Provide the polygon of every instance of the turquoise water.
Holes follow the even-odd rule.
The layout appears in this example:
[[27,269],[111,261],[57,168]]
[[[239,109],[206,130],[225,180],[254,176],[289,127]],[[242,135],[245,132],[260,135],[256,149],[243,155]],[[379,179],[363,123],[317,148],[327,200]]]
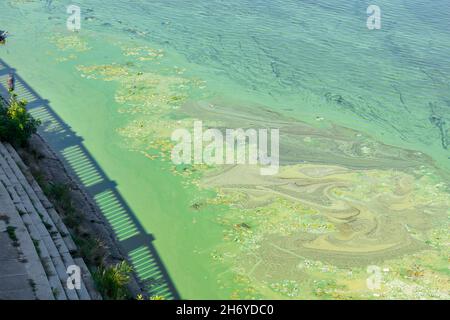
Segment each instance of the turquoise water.
[[[117,1],[82,0],[74,2],[82,9],[82,27],[77,36],[83,44],[70,42],[58,43],[57,39],[73,35],[66,28],[66,8],[72,1],[29,1],[5,0],[0,3],[0,29],[9,30],[11,36],[6,46],[0,47],[0,58],[15,68],[23,77],[83,139],[86,146],[102,168],[117,184],[119,190],[146,229],[156,237],[155,245],[182,296],[188,298],[228,298],[229,292],[218,288],[215,277],[225,270],[209,265],[207,252],[221,237],[221,229],[213,223],[216,212],[193,213],[189,206],[196,193],[182,184],[180,180],[160,168],[166,165],[149,161],[140,154],[129,150],[118,130],[136,118],[132,114],[119,112],[123,106],[116,100],[117,82],[96,82],[83,78],[77,67],[129,62],[133,57],[123,55],[122,47],[147,46],[164,51],[164,59],[133,62],[136,68],[165,76],[175,76],[178,69],[184,70],[182,77],[204,81],[206,88],[189,91],[189,100],[215,97],[259,104],[304,121],[314,123],[319,118],[363,131],[386,143],[421,151],[431,156],[441,167],[450,168],[450,58],[450,13],[448,1],[376,1],[382,12],[382,30],[368,30],[366,8],[373,1],[282,1],[276,0],[184,1]],[[440,119],[440,126],[430,120],[431,116]]]
[[[93,16],[112,24],[110,28],[118,32],[128,32],[131,37],[141,33],[143,38],[162,47],[173,49],[190,63],[200,67],[199,71],[203,78],[216,79],[211,85],[219,94],[228,93],[227,86],[237,86],[240,90],[234,94],[241,98],[254,100],[307,117],[312,114],[335,118],[352,125],[357,121],[362,129],[368,127],[376,134],[389,135],[389,139],[427,149],[431,152],[444,158],[449,152],[442,147],[439,135],[429,122],[430,102],[436,105],[435,113],[443,117],[448,116],[449,100],[449,65],[448,53],[450,42],[449,28],[450,18],[447,1],[382,1],[377,3],[382,11],[382,30],[371,31],[366,28],[366,9],[371,1],[340,1],[335,4],[318,1],[192,1],[132,1],[124,5],[112,3],[98,7],[88,2]],[[328,93],[341,95],[350,104],[339,107],[328,103],[324,97]],[[232,82],[224,86],[224,80]]]

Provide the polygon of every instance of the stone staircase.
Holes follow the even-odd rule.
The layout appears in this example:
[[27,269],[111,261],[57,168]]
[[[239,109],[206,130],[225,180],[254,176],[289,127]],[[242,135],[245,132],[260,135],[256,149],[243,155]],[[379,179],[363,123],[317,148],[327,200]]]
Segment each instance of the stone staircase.
[[[81,300],[102,299],[95,289],[93,281],[87,267],[81,258],[76,257],[78,250],[61,218],[40,187],[29,172],[27,167],[12,146],[6,143],[0,143],[0,299]],[[69,289],[67,285],[67,268],[73,265],[78,266],[81,270],[82,278],[81,289],[77,290]]]

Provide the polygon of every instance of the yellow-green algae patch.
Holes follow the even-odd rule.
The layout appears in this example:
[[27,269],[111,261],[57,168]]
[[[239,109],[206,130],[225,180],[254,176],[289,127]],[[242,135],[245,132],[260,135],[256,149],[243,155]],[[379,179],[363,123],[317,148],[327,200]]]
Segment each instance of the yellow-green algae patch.
[[140,61],[152,61],[156,59],[164,57],[164,51],[160,49],[154,49],[150,47],[146,46],[134,47],[129,47],[125,46],[123,47],[124,55],[126,56],[130,56],[135,57]]
[[64,51],[84,52],[90,50],[90,48],[87,43],[87,42],[83,37],[76,33],[67,35],[63,34],[56,34],[51,37],[50,40],[59,50]]
[[[65,34],[59,33],[55,33],[49,37],[49,42],[53,44],[56,48],[58,52],[57,56],[55,58],[57,62],[66,62],[75,60],[78,58],[78,54],[86,52],[92,49],[88,45],[87,39],[79,34],[77,33],[71,33]],[[49,55],[55,54],[52,52],[48,52]]]

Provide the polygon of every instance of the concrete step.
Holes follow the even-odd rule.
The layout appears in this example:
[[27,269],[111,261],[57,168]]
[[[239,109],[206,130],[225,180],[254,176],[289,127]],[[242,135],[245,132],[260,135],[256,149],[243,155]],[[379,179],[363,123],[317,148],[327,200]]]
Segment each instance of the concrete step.
[[52,259],[50,252],[53,251],[53,257],[59,256],[57,249],[50,236],[39,215],[36,211],[19,182],[4,158],[0,154],[0,178],[4,184],[22,220],[32,240],[34,246],[43,266],[54,295],[57,300],[66,300],[67,298],[63,285],[57,271],[57,267]]
[[[52,203],[48,200],[43,191],[37,182],[33,179],[30,185],[34,191],[42,205],[47,211],[50,217],[60,234],[64,242],[71,253],[74,254],[79,250],[71,237],[69,232],[67,228],[63,222],[60,216],[56,211]],[[22,160],[13,147],[9,144],[4,144],[9,153],[14,160],[23,172],[27,167]]]
[[[91,297],[83,280],[81,290],[72,290],[68,289],[66,283],[68,276],[66,272],[68,267],[76,264],[71,254],[77,251],[76,247],[71,238],[68,231],[57,212],[48,200],[42,190],[32,176],[27,171],[28,169],[14,149],[9,144],[0,144],[0,168],[2,180],[31,237],[41,258],[45,270],[54,295],[58,299],[66,299],[75,300],[80,299],[89,300]],[[95,292],[95,288],[91,288],[91,292]],[[86,278],[90,278],[89,272]]]
[[[14,263],[18,273],[13,275],[9,274],[8,281],[12,283],[16,282],[18,290],[9,290],[4,284],[4,279],[0,279],[0,297],[3,299],[25,299],[54,300],[54,295],[41,261],[28,231],[20,215],[8,193],[1,179],[0,182],[0,204],[2,219],[6,231],[7,227],[15,228],[14,233],[17,240],[15,244],[11,245],[7,243],[4,230],[0,230],[0,239],[3,239],[0,243],[0,263],[3,269],[7,263]],[[23,282],[23,276],[19,270],[23,266],[24,271],[23,273],[27,275],[27,279],[30,286],[29,290],[19,285]],[[7,274],[6,270],[2,269],[2,274]],[[0,176],[4,176],[1,171]],[[30,296],[30,288],[32,293]]]

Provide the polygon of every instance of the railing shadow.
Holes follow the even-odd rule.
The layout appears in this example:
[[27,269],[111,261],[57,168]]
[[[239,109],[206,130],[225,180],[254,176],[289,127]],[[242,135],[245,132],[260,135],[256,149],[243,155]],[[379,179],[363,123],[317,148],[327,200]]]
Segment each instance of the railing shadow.
[[100,210],[113,229],[122,247],[127,253],[136,273],[142,282],[146,284],[149,296],[162,296],[167,299],[181,299],[164,266],[153,244],[153,236],[147,233],[117,189],[117,184],[108,178],[105,173],[83,144],[83,139],[76,134],[58,115],[51,107],[49,101],[41,98],[38,93],[22,79],[18,73],[0,58],[0,96],[7,98],[9,94],[6,88],[7,78],[10,73],[14,74],[16,81],[15,93],[21,98],[28,101],[28,109],[33,116],[41,121],[40,133],[49,143],[55,152],[60,156],[97,204]]

